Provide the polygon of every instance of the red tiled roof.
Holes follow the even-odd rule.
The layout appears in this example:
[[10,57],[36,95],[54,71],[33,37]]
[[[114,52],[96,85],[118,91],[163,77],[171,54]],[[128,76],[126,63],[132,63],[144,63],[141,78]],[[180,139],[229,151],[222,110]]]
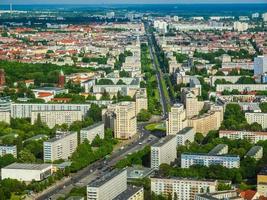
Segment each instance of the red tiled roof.
[[257,192],[253,190],[244,190],[246,191],[242,191],[240,194],[240,196],[246,200],[252,200],[252,199],[255,195]]
[[48,97],[54,95],[52,93],[48,92],[39,92],[38,95],[38,97]]

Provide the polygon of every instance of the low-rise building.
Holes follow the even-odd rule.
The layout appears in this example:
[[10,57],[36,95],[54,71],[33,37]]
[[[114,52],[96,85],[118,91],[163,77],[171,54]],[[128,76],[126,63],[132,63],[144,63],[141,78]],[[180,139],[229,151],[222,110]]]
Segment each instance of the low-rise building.
[[228,153],[228,145],[224,144],[219,144],[215,146],[208,154],[209,155],[223,155]]
[[0,156],[3,156],[7,154],[10,154],[13,155],[16,159],[17,155],[17,149],[16,145],[10,145],[12,146],[6,145],[1,145],[0,148]]
[[33,94],[34,92],[35,98],[43,99],[46,102],[50,101],[55,95],[60,94],[68,93],[68,89],[59,88],[55,87],[41,87],[43,88],[32,89]]
[[56,137],[53,138],[43,143],[44,153],[44,161],[47,162],[52,162],[56,160],[63,159],[68,159],[76,149],[78,144],[77,132],[57,132]]
[[190,200],[194,200],[196,194],[200,193],[215,192],[217,187],[217,181],[215,180],[201,180],[182,178],[160,178],[154,177],[152,178],[151,179],[151,191],[158,195],[163,195],[167,197],[170,195],[173,199]]
[[104,124],[103,122],[99,122],[99,123],[94,124],[88,127],[81,129],[80,134],[80,141],[82,142],[87,139],[89,142],[90,143],[92,142],[97,135],[102,139],[104,139]]
[[240,139],[246,139],[253,143],[257,143],[258,141],[267,140],[267,132],[260,132],[248,131],[244,131],[226,130],[220,130],[219,133],[219,137],[221,138],[225,137],[229,139],[235,140]]
[[13,163],[1,169],[1,176],[2,180],[7,178],[14,179],[21,181],[30,182],[33,180],[38,181],[40,181],[48,177],[52,174],[52,165],[50,164],[35,164],[17,163]]
[[259,146],[253,146],[247,153],[245,156],[246,157],[251,157],[255,159],[256,160],[260,160],[263,156],[263,147]]
[[177,145],[186,145],[189,141],[191,144],[194,140],[196,132],[195,131],[192,127],[187,127],[183,129],[176,134],[177,140]]
[[214,165],[221,165],[227,168],[239,168],[240,166],[240,157],[235,155],[210,155],[206,154],[190,153],[183,153],[181,156],[181,168],[188,168],[193,165],[203,165],[209,167],[207,166]]
[[44,123],[50,128],[52,128],[56,125],[60,125],[64,124],[71,125],[73,122],[78,121],[82,121],[82,112],[78,110],[74,111],[75,110],[67,110],[65,111],[32,111],[31,116],[31,124],[34,124],[37,120],[39,116],[40,118],[40,120]]
[[177,146],[176,135],[168,135],[160,140],[155,144],[151,146],[151,168],[158,170],[160,166],[160,165],[164,163],[169,164],[174,161],[177,157],[177,152],[176,150]]
[[127,170],[127,180],[128,180],[131,181],[129,180],[141,179],[152,176],[153,175],[155,170],[153,169],[140,166],[135,166],[133,167],[128,167]]

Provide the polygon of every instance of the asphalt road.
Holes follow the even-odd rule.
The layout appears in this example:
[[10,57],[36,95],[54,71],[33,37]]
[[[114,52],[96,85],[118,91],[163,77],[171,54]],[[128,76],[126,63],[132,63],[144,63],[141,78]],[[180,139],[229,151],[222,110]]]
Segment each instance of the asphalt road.
[[154,144],[155,143],[160,139],[150,134],[150,132],[145,130],[144,128],[145,124],[141,124],[143,125],[138,125],[138,132],[141,133],[138,139],[129,145],[115,152],[107,159],[98,160],[87,167],[72,175],[70,179],[66,181],[55,186],[45,193],[40,196],[34,199],[39,200],[54,199],[53,196],[59,193],[64,194],[64,188],[69,187],[73,186],[86,177],[97,171],[99,175],[100,175],[110,170],[116,163],[117,162],[122,159],[129,154],[133,153],[144,148],[145,146]]
[[163,88],[160,79],[163,79],[162,75],[161,77],[161,72],[156,65],[155,58],[155,51],[152,39],[152,35],[149,33],[148,32],[146,27],[146,31],[148,38],[148,40],[150,55],[152,62],[154,68],[156,72],[157,80],[160,96],[160,100],[162,107],[162,112],[163,119],[167,118],[168,112],[167,106],[167,102],[163,92]]

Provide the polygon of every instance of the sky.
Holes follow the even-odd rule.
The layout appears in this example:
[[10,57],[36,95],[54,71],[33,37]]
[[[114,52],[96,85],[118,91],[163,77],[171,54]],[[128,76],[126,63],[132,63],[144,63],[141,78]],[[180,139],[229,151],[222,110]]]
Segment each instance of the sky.
[[189,4],[210,3],[267,3],[267,0],[0,0],[0,4],[7,4],[11,3],[16,4],[155,4],[159,3],[172,4],[178,3],[185,4]]

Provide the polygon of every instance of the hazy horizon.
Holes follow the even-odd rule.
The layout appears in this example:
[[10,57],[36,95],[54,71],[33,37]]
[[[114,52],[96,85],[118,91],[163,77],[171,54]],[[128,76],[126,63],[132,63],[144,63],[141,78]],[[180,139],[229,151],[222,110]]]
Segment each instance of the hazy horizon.
[[0,2],[1,5],[11,4],[9,3],[20,5],[25,5],[30,4],[28,5],[37,4],[71,4],[75,5],[79,4],[84,5],[91,5],[112,4],[260,4],[267,4],[267,0],[186,0],[188,1],[180,0],[150,0],[143,0],[139,1],[127,0],[96,0],[98,1],[92,0],[75,0],[77,1],[71,0],[45,0],[41,1],[31,0],[4,0]]

